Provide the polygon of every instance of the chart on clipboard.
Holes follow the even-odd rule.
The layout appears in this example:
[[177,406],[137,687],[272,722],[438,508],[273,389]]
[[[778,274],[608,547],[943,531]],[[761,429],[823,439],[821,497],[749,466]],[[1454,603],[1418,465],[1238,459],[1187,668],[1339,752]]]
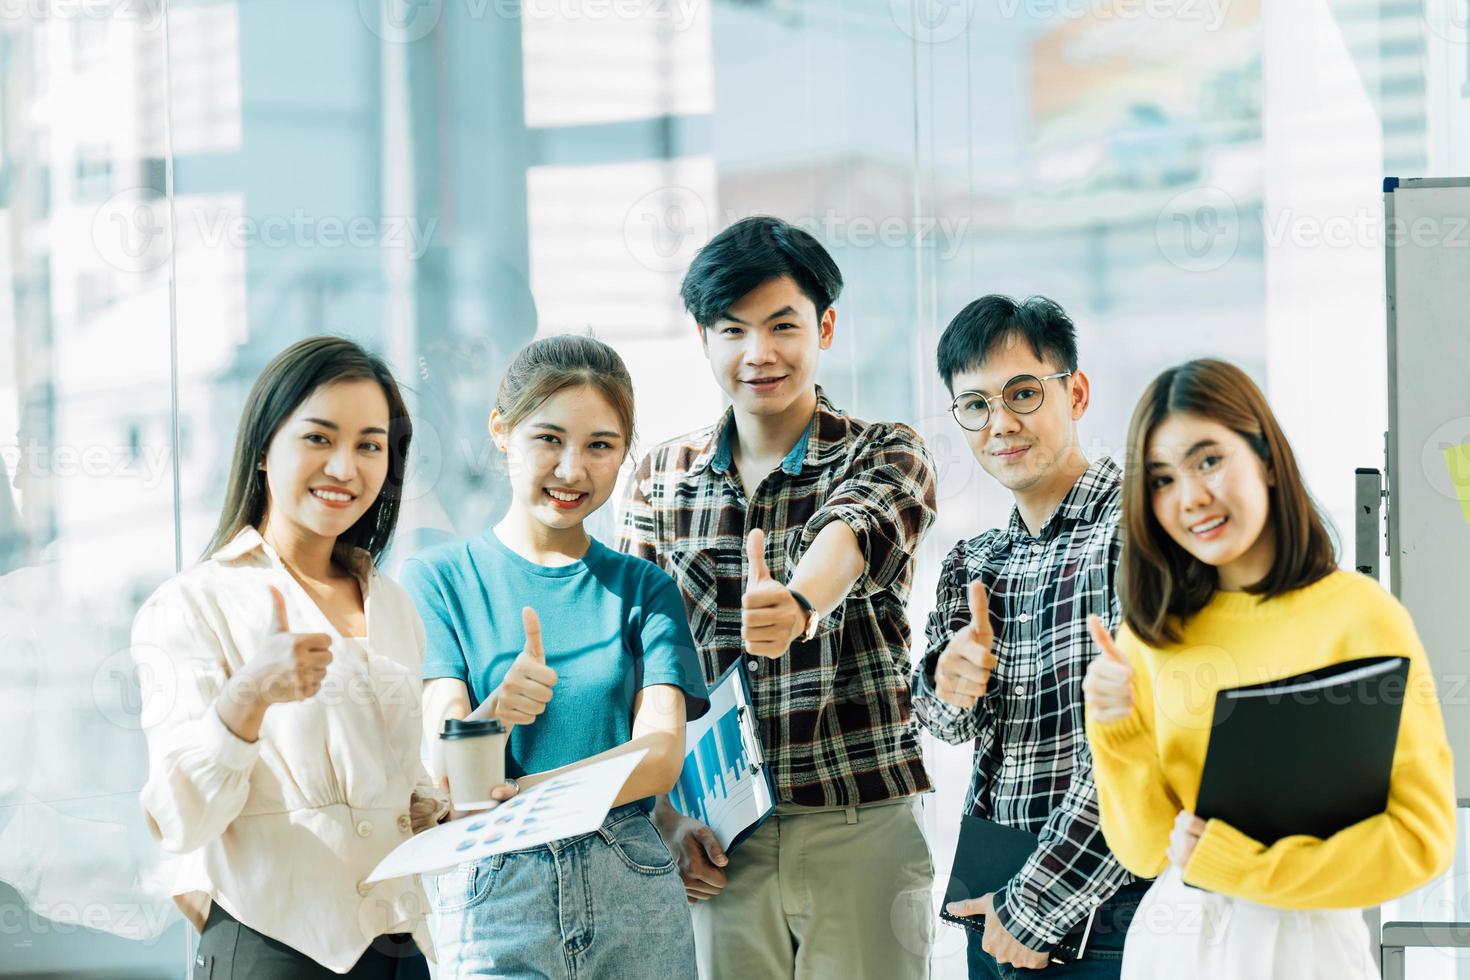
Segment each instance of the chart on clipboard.
[[775,788],[758,739],[748,679],[739,660],[720,677],[710,691],[710,708],[702,717],[686,724],[686,756],[678,783],[670,793],[670,802],[682,813],[708,825],[728,854],[756,829],[776,807]]

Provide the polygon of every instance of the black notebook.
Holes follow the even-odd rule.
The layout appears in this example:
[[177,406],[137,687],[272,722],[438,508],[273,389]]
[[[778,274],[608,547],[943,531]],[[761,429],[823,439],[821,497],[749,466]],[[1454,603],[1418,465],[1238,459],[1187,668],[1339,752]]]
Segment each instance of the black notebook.
[[[961,818],[961,825],[950,878],[940,914],[944,921],[978,932],[984,929],[984,916],[957,917],[944,910],[949,903],[975,898],[997,891],[1018,874],[1039,844],[1039,836],[1020,829],[1004,826],[980,817],[964,814]],[[1054,963],[1070,962],[1080,957],[1085,949],[1088,932],[1092,921],[1090,917],[1052,949],[1051,958]]]
[[1284,837],[1301,834],[1322,838],[1385,811],[1408,671],[1406,658],[1389,656],[1357,659],[1271,682],[1217,691],[1211,732],[1195,812],[1202,819],[1217,818],[1267,846]]

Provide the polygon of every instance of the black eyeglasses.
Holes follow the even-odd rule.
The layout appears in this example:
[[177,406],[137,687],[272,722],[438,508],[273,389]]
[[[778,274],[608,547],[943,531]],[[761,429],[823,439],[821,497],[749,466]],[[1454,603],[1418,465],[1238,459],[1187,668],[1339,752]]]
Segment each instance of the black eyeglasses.
[[1032,375],[1019,375],[1009,380],[1004,386],[1000,395],[989,395],[976,391],[965,391],[956,396],[951,407],[951,413],[959,425],[969,431],[980,431],[990,423],[992,401],[999,399],[1003,401],[1006,409],[1014,414],[1023,415],[1034,413],[1044,403],[1044,382],[1069,376],[1073,372],[1063,371],[1040,377]]

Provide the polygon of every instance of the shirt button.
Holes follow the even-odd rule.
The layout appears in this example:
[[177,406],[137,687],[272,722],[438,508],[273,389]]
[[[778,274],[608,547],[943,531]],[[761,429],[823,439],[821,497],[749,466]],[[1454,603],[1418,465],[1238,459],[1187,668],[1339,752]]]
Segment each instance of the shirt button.
[[412,830],[412,822],[409,814],[400,814],[397,819],[397,826],[400,832],[407,834]]
[[1033,544],[1030,548],[1030,553],[1034,555],[1038,555],[1042,553],[1044,549],[1040,544]]
[[1018,695],[1023,695],[1026,689],[1024,685],[1017,684],[1014,689],[1014,693]]
[[370,821],[364,820],[358,823],[355,829],[358,836],[365,838],[371,836],[374,827]]
[[760,665],[759,661],[755,659],[750,659],[747,664],[749,671],[755,672],[759,670]]
[[359,895],[365,897],[369,895],[373,889],[374,885],[364,881],[357,884],[357,891]]
[[1004,764],[1007,766],[1014,766],[1016,763],[1015,757],[1009,755],[1004,758]]
[[1018,622],[1023,624],[1029,622],[1030,618],[1029,613],[1022,612],[1018,617]]

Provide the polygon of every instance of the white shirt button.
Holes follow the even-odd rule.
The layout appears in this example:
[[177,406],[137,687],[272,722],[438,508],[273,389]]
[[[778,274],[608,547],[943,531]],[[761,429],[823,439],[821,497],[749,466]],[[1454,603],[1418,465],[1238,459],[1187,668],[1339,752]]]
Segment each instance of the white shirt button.
[[749,670],[753,672],[758,671],[760,666],[759,660],[754,659],[750,659],[747,664]]
[[1029,613],[1022,612],[1018,617],[1018,622],[1023,624],[1029,622],[1030,618]]
[[358,823],[355,829],[358,836],[365,838],[371,836],[374,827],[370,821],[364,820]]
[[1030,548],[1030,552],[1034,555],[1038,555],[1042,553],[1044,549],[1042,545],[1038,544],[1033,544]]
[[1024,685],[1017,684],[1014,689],[1014,693],[1018,695],[1022,695],[1025,693],[1026,689]]
[[1004,764],[1007,766],[1013,766],[1016,764],[1016,760],[1014,756],[1009,755],[1004,758]]
[[357,891],[359,895],[365,897],[369,895],[373,889],[374,885],[364,881],[357,884]]
[[407,834],[411,832],[412,828],[411,816],[405,813],[400,815],[397,819],[397,826],[400,832]]

